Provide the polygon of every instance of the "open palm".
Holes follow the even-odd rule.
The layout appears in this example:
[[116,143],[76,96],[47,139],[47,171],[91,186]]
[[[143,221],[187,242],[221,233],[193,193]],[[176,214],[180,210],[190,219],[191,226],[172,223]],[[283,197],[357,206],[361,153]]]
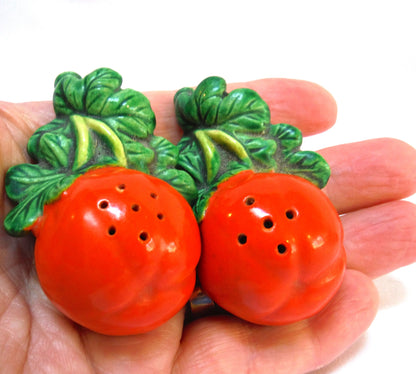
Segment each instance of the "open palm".
[[[399,200],[416,192],[416,151],[405,143],[391,139],[376,139],[368,141],[333,147],[320,151],[332,167],[332,176],[325,190],[342,217],[348,261],[348,268],[343,285],[328,307],[316,316],[302,322],[280,327],[255,326],[230,316],[213,316],[199,319],[185,326],[183,311],[154,331],[142,335],[122,337],[108,337],[91,332],[73,323],[53,308],[40,288],[33,262],[33,237],[11,238],[1,228],[0,235],[0,367],[2,373],[202,373],[306,373],[330,362],[356,340],[369,326],[377,311],[377,294],[371,279],[413,262],[416,258],[416,207],[410,203]],[[305,136],[321,132],[333,125],[336,117],[336,105],[331,96],[319,86],[303,81],[272,79],[250,82],[240,86],[254,88],[271,107],[272,123],[286,122],[299,127]],[[50,121],[55,116],[50,102],[20,104],[0,103],[0,165],[2,176],[11,165],[27,161],[26,147],[27,140],[37,127]],[[146,94],[151,101],[158,123],[156,133],[174,141],[179,140],[180,132],[174,121],[173,92],[151,92]],[[10,202],[5,198],[1,204],[1,221],[11,207]],[[390,154],[390,162],[386,161],[385,154]],[[241,85],[229,85],[229,90]]]

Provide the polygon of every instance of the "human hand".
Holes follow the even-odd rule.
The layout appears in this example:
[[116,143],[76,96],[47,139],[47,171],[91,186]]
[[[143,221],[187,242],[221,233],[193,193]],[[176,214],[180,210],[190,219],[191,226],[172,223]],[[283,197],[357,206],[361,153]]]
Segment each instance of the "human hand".
[[[416,206],[399,200],[416,192],[416,151],[401,141],[390,139],[377,139],[353,144],[331,147],[320,152],[332,167],[332,176],[325,190],[342,217],[344,227],[348,266],[343,285],[327,308],[313,318],[290,325],[277,327],[257,326],[230,316],[217,316],[202,318],[184,326],[184,310],[154,331],[141,335],[121,337],[103,336],[87,330],[71,322],[54,308],[43,293],[37,281],[32,252],[33,238],[11,238],[1,229],[0,234],[0,365],[4,373],[96,373],[256,373],[306,373],[330,362],[347,348],[368,328],[377,310],[377,293],[371,279],[413,262],[416,258]],[[300,128],[305,136],[321,132],[333,125],[336,117],[336,106],[331,96],[321,88],[308,82],[274,79],[229,86],[228,92],[240,86],[254,88],[271,107],[272,123],[289,123]],[[36,128],[52,120],[54,116],[51,102],[18,104],[0,103],[0,124],[2,131],[0,142],[0,167],[3,175],[10,166],[27,161],[26,142]],[[146,92],[156,114],[157,124],[156,133],[174,141],[180,139],[180,132],[175,123],[172,92]],[[6,198],[2,201],[1,220],[12,206]]]

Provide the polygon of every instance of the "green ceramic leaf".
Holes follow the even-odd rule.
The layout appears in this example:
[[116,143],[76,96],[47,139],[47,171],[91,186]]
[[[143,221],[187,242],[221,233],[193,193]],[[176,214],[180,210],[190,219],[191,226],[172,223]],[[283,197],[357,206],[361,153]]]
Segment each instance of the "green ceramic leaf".
[[178,91],[175,96],[174,100],[177,119],[181,127],[186,131],[208,128],[213,127],[230,132],[240,131],[259,132],[264,129],[264,125],[270,122],[270,115],[268,106],[255,91],[248,89],[236,89],[228,94],[226,91],[226,83],[222,78],[216,77],[209,77],[200,83],[196,89],[185,88]]
[[79,175],[74,174],[70,175],[59,173],[52,169],[44,169],[38,165],[30,164],[20,164],[9,169],[6,175],[5,184],[6,192],[11,199],[20,202],[7,216],[4,222],[6,230],[12,235],[17,236],[21,235],[35,222],[38,217],[42,215],[44,205],[52,201],[64,191]]
[[307,151],[299,151],[288,155],[275,171],[299,176],[308,180],[320,188],[324,188],[327,183],[330,176],[330,168],[324,158],[315,152]]
[[155,125],[155,117],[148,100],[144,95],[137,91],[130,89],[121,89],[122,79],[118,73],[110,69],[104,68],[100,68],[83,78],[78,75],[70,72],[59,75],[55,83],[54,106],[57,117],[62,116],[69,116],[74,114],[98,117],[114,130],[132,136],[141,137],[145,137],[153,132]]
[[206,189],[198,189],[197,199],[195,201],[192,206],[193,208],[194,213],[199,223],[203,218],[209,202],[210,198],[215,191],[215,189],[213,188],[210,188]]
[[[143,147],[137,147],[133,145],[143,139],[143,144],[148,142],[147,138],[152,138],[155,125],[155,117],[147,98],[139,92],[129,89],[121,89],[122,78],[117,72],[106,68],[100,68],[83,78],[77,74],[70,72],[64,73],[58,76],[55,82],[54,105],[57,119],[39,129],[29,141],[28,148],[30,155],[42,164],[47,163],[52,167],[69,167],[75,171],[84,170],[95,164],[113,164],[137,169],[143,171],[148,171],[148,163],[154,160],[153,150],[141,151]],[[143,159],[138,155],[144,155]]]
[[274,157],[276,165],[273,171],[283,173],[295,175],[299,176],[308,180],[320,188],[323,188],[327,183],[330,176],[330,168],[325,159],[316,152],[308,151],[300,151],[302,140],[302,135],[300,130],[288,124],[280,124],[276,125],[270,125],[269,132],[276,144],[277,148]]
[[89,74],[83,80],[79,74],[72,72],[65,72],[61,74],[56,78],[55,83],[54,99],[53,100],[55,112],[57,116],[64,115],[69,115],[75,113],[88,113],[92,115],[98,115],[110,95],[121,88],[122,78],[117,72],[106,68],[100,68]]
[[197,195],[197,191],[195,183],[191,176],[183,170],[179,170],[170,168],[171,169],[160,170],[160,172],[154,175],[168,183],[178,191],[190,204],[195,199]]
[[71,161],[70,153],[74,145],[73,142],[73,138],[66,132],[62,129],[65,125],[65,120],[59,119],[55,119],[48,124],[41,127],[32,135],[28,142],[27,149],[30,156],[35,160],[45,162],[51,167],[56,168],[63,167],[67,167]]
[[157,165],[158,169],[163,169],[172,167],[176,166],[179,154],[178,148],[170,142],[164,138],[157,136],[153,136],[149,144],[154,150],[156,154],[157,160]]
[[204,159],[200,155],[200,150],[197,142],[195,142],[193,137],[185,136],[184,135],[178,144],[178,149],[181,150],[179,154],[178,160],[178,164],[191,175],[198,185],[202,185],[204,182],[205,168]]
[[223,78],[215,77],[210,77],[201,82],[195,90],[191,88],[184,88],[178,91],[175,96],[174,99],[177,121],[184,130],[191,130],[203,124],[211,127],[215,123],[215,119],[217,115],[218,108],[224,95],[226,87],[226,83]]
[[[125,89],[108,96],[104,104],[99,112],[94,111],[96,116],[98,116],[116,131],[128,135],[143,138],[153,133],[155,126],[155,116],[148,100],[144,95],[136,91],[129,89]],[[98,107],[94,107],[94,109],[99,109]]]
[[53,168],[64,168],[68,166],[70,161],[68,157],[70,149],[73,147],[73,143],[71,139],[67,137],[63,134],[59,134],[49,133],[51,134],[46,134],[40,139],[39,146],[41,157],[50,164]]
[[242,135],[237,138],[243,145],[253,160],[254,164],[251,168],[264,171],[276,169],[276,162],[274,158],[277,149],[277,145],[275,140],[269,139],[262,137],[256,137],[250,136]]
[[[221,179],[221,175],[228,175],[230,170],[227,165],[232,161],[237,160],[246,167],[252,168],[251,159],[258,155],[250,155],[251,147],[246,147],[237,137],[242,136],[251,137],[264,132],[270,120],[270,113],[267,105],[254,90],[246,89],[236,89],[227,94],[225,81],[218,77],[209,77],[200,83],[196,89],[185,88],[177,92],[174,99],[176,113],[178,121],[185,132],[185,137],[189,137],[190,141],[197,144],[198,149],[194,148],[189,152],[183,148],[186,142],[179,143],[181,156],[179,162],[180,166],[191,173],[195,179],[209,185]],[[195,157],[202,157],[204,168],[194,168],[199,163],[191,160]],[[259,151],[256,146],[255,153]]]
[[218,117],[222,119],[221,124],[222,129],[232,132],[261,132],[270,121],[270,115],[268,106],[255,91],[242,88],[230,92],[222,101],[218,113]]
[[127,167],[134,169],[139,170],[145,173],[151,173],[149,166],[155,159],[155,151],[148,147],[148,146],[130,139],[123,141],[124,147],[127,157],[128,163]]
[[211,79],[206,79],[197,87],[193,96],[193,100],[197,109],[198,122],[202,121],[206,126],[211,126],[215,125],[218,117],[218,111],[222,101],[226,88],[226,82],[221,78],[213,78]]
[[297,128],[291,125],[281,123],[283,124],[270,125],[268,132],[274,140],[278,140],[277,145],[279,154],[291,153],[300,149],[303,139],[301,131]]
[[204,215],[211,196],[215,191],[218,184],[227,179],[237,174],[246,170],[250,169],[250,166],[245,164],[241,162],[234,161],[230,161],[227,165],[226,171],[217,179],[213,180],[211,183],[197,184],[197,194],[195,200],[192,205],[195,215],[200,222]]

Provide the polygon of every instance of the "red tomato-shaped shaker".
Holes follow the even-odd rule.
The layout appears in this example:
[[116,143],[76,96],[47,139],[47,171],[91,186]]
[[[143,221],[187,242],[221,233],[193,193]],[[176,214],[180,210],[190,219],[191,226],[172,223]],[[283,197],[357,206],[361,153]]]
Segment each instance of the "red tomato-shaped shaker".
[[211,198],[200,226],[202,238],[202,255],[199,266],[199,275],[202,287],[217,304],[229,312],[241,318],[254,323],[268,325],[286,324],[308,318],[324,308],[340,286],[346,265],[342,226],[338,214],[327,197],[321,190],[305,179],[292,175],[272,173],[255,173],[247,170],[222,182]]
[[169,319],[185,305],[195,286],[196,268],[200,253],[200,240],[199,229],[191,208],[184,198],[166,182],[152,176],[130,169],[106,167],[90,171],[78,178],[56,202],[45,206],[44,214],[33,229],[37,237],[35,247],[35,261],[40,283],[45,292],[54,305],[72,320],[96,332],[111,335],[122,335],[142,333],[153,329]]

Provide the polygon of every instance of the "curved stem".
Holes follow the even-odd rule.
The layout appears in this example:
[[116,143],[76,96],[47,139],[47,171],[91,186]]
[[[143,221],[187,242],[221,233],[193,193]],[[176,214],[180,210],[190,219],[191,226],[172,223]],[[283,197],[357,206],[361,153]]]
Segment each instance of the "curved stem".
[[69,118],[75,127],[77,142],[76,152],[73,169],[76,170],[85,164],[90,158],[92,153],[91,148],[92,147],[90,134],[89,133],[89,128],[104,138],[108,143],[120,165],[120,166],[127,167],[127,158],[125,153],[123,144],[115,132],[107,125],[103,122],[90,117],[86,117],[78,115],[73,115]]
[[91,156],[91,149],[90,140],[91,140],[88,127],[85,123],[84,117],[76,115],[70,117],[70,122],[74,125],[76,140],[75,157],[73,165],[73,170],[77,170],[88,161]]
[[219,168],[220,162],[219,156],[214,144],[212,142],[209,137],[205,135],[205,130],[198,130],[194,133],[197,140],[198,140],[203,152],[205,160],[205,164],[207,173],[207,178],[208,182],[211,182],[218,172]]
[[206,135],[207,135],[214,141],[228,149],[229,151],[234,153],[240,159],[245,161],[250,158],[245,149],[243,145],[237,140],[230,135],[221,130],[216,129],[212,130],[205,130]]

